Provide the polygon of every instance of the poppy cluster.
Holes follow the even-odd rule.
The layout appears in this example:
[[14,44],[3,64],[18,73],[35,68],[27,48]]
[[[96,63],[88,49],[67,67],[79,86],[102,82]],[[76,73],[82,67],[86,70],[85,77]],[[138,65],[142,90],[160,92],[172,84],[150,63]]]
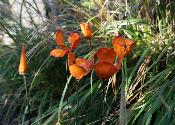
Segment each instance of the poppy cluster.
[[[59,48],[53,49],[50,53],[50,55],[57,58],[64,57],[66,54],[67,56],[67,58],[68,62],[67,62],[69,69],[71,75],[77,79],[81,79],[81,78],[89,73],[91,68],[91,61],[88,60],[83,58],[76,58],[73,52],[78,46],[80,42],[80,36],[79,34],[74,32],[69,35],[67,41],[68,41],[70,45],[69,47],[65,46],[65,44],[63,40],[63,32],[61,30],[57,30],[55,34],[55,36],[56,42]],[[87,29],[91,28],[90,25],[85,23],[80,24],[82,25],[81,28],[83,29],[82,31],[84,35],[85,38],[90,39],[92,36],[92,31],[91,29],[89,30]],[[88,32],[86,31],[88,30]]]
[[[97,76],[102,79],[107,79],[111,77],[120,70],[120,66],[125,56],[126,57],[132,51],[135,45],[135,41],[128,39],[126,39],[120,36],[117,36],[112,40],[113,48],[99,48],[96,53],[97,60],[95,64],[94,61],[94,50],[92,50],[91,55],[91,60],[88,60],[84,58],[80,58],[76,57],[73,53],[74,50],[79,46],[81,38],[79,34],[74,32],[69,35],[67,39],[69,46],[66,46],[63,38],[64,36],[63,32],[61,30],[57,30],[55,33],[55,38],[58,48],[54,49],[50,52],[50,55],[56,58],[60,58],[66,56],[67,56],[67,62],[69,69],[70,74],[74,77],[79,80],[81,79],[90,72],[90,70],[94,69]],[[82,22],[80,25],[81,30],[84,37],[85,38],[89,40],[93,38],[93,33],[91,25],[88,21],[87,23]],[[21,58],[19,68],[19,73],[22,74],[27,72],[27,64],[25,54],[25,49],[23,46],[22,51]],[[116,58],[117,56],[117,60],[116,62]]]

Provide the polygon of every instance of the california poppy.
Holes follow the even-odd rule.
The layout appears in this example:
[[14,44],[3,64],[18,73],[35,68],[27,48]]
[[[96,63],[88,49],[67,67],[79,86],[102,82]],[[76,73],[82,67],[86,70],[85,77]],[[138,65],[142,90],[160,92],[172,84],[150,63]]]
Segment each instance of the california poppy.
[[77,48],[80,42],[80,38],[79,34],[75,33],[74,32],[69,35],[68,37],[68,41],[70,44],[70,46],[69,47],[65,46],[63,39],[63,35],[62,31],[58,30],[57,31],[55,34],[56,34],[56,41],[59,48],[55,49],[50,52],[50,55],[57,58],[64,57],[64,55],[66,55],[70,52]]
[[101,61],[105,62],[103,61],[113,63],[116,57],[115,51],[113,49],[109,48],[101,48],[97,51],[96,55],[98,59],[99,63]]
[[107,79],[115,74],[117,70],[116,69],[116,68],[113,63],[114,63],[115,57],[116,59],[115,51],[113,49],[109,48],[100,48],[96,53],[98,60],[96,64],[94,65],[94,69],[96,73],[97,76],[103,79]]
[[68,41],[71,45],[71,49],[72,51],[76,48],[77,48],[80,42],[80,38],[79,34],[75,33],[71,33],[68,37]]
[[74,55],[69,53],[68,56],[68,62],[70,74],[77,79],[79,79],[79,80],[83,78],[83,76],[87,75],[90,71],[90,68],[91,64],[87,59],[81,58],[75,58],[75,57]]
[[90,68],[91,64],[89,60],[82,58],[76,58],[75,60],[75,64],[82,66],[86,71],[85,75],[89,73],[90,72]]
[[86,72],[86,71],[82,66],[75,64],[69,66],[69,70],[72,76],[79,80],[82,79]]
[[125,39],[122,37],[118,36],[113,39],[113,43],[114,51],[115,51],[117,56],[118,56],[120,60],[123,60],[124,57],[131,53],[131,52],[135,45],[134,41],[129,39]]
[[68,41],[70,44],[70,46],[68,47],[65,46],[63,39],[63,33],[59,30],[57,30],[56,35],[56,41],[59,48],[55,49],[50,52],[50,55],[55,57],[57,58],[64,57],[66,54],[68,58],[68,64],[69,70],[72,76],[79,80],[84,76],[90,72],[91,64],[87,59],[81,58],[75,58],[75,56],[72,52],[73,50],[77,48],[80,42],[80,38],[79,34],[75,33],[74,32],[69,35],[68,37]]
[[131,53],[135,45],[135,42],[133,40],[127,39],[126,38],[125,43],[127,46],[125,52],[125,56],[126,56]]
[[81,22],[80,25],[81,30],[85,38],[90,39],[92,38],[93,32],[91,26],[89,22],[85,23],[86,22]]
[[28,70],[28,67],[25,53],[25,48],[23,45],[20,59],[20,62],[18,70],[19,74],[26,74]]
[[103,79],[107,79],[114,75],[116,71],[115,66],[112,64],[108,62],[99,62],[95,64],[94,67],[95,71],[97,76]]

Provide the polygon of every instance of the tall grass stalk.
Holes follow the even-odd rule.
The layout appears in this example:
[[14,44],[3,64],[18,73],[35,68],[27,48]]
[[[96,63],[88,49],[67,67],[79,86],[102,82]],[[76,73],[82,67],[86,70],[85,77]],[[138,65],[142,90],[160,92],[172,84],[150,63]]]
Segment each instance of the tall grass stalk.
[[58,119],[56,125],[61,125],[61,112],[63,104],[63,102],[67,89],[69,84],[72,77],[73,76],[70,76],[66,83],[65,87],[64,88],[60,102],[58,110]]

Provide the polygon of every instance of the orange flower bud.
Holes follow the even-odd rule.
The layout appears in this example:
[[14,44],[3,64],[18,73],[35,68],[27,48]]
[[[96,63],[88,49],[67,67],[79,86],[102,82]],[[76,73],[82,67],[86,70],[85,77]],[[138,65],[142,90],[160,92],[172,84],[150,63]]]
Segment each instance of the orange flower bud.
[[71,45],[71,49],[72,51],[77,48],[80,42],[80,38],[79,34],[75,33],[71,33],[68,38],[68,41]]
[[18,67],[19,74],[26,74],[28,70],[28,67],[25,53],[25,48],[23,45],[20,59],[19,69]]
[[81,24],[80,22],[80,27],[83,34],[85,38],[90,39],[91,39],[93,34],[90,23],[88,22],[86,23],[82,22]]

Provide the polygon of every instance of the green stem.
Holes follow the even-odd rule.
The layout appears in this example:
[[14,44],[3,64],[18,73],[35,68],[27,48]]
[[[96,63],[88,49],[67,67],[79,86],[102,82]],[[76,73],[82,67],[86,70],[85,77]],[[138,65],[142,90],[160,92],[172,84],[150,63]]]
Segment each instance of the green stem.
[[92,40],[90,38],[89,41],[89,45],[92,52],[93,49],[92,44]]
[[29,99],[29,94],[27,86],[27,82],[25,74],[23,74],[23,79],[25,87],[26,93],[27,104],[29,116],[28,114],[29,119],[28,117],[29,121],[29,125],[31,125],[31,121],[30,110],[30,99],[29,101],[30,97]]
[[125,75],[124,68],[124,64],[122,61],[122,78],[121,91],[120,106],[120,110],[119,119],[120,125],[126,125],[126,109],[125,94]]
[[79,93],[78,88],[79,80],[78,80],[76,85],[76,89],[77,101],[77,107],[76,111],[77,109],[76,114],[75,125],[78,125],[78,121],[79,107]]

